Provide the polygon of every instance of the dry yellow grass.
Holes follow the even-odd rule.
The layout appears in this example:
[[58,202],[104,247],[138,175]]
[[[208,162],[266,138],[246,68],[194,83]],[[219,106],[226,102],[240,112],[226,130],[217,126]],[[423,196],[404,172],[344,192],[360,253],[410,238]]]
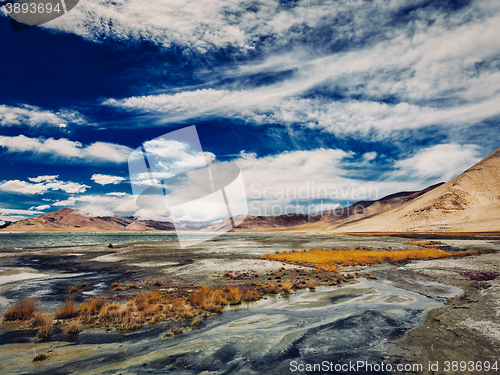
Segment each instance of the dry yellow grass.
[[350,265],[369,264],[388,262],[394,262],[417,259],[440,258],[446,258],[454,256],[463,256],[483,253],[480,251],[470,250],[451,253],[434,248],[424,248],[426,249],[404,250],[383,250],[379,251],[373,250],[342,249],[336,250],[313,249],[301,251],[281,252],[261,256],[262,259],[284,261],[313,266],[320,268],[327,271],[336,271],[338,264],[346,266]]
[[160,279],[155,279],[155,281],[154,279],[152,283],[153,285],[154,286],[158,286],[158,287],[163,285],[163,281]]
[[46,319],[44,323],[39,328],[37,334],[37,338],[42,339],[46,339],[50,337],[52,332],[52,320],[50,319]]
[[55,318],[58,319],[69,319],[74,317],[78,315],[78,309],[75,302],[72,300],[66,300],[55,312]]
[[206,311],[215,312],[220,312],[227,303],[227,298],[223,295],[221,291],[208,286],[203,286],[196,291],[190,296],[189,300],[192,305]]
[[404,242],[404,244],[408,244],[417,246],[431,248],[437,245],[439,245],[444,244],[440,241],[432,241],[424,242],[413,241],[409,242]]
[[161,295],[157,292],[153,292],[148,295],[148,303],[151,304],[155,304],[159,302],[161,297]]
[[78,332],[79,330],[79,321],[77,320],[71,320],[65,330],[65,333],[68,334],[74,334]]
[[96,297],[94,297],[89,300],[88,300],[81,304],[80,311],[80,313],[93,315],[99,313],[101,308],[105,303],[105,302],[102,298]]
[[30,329],[39,327],[43,326],[46,322],[46,319],[44,315],[40,312],[36,312],[31,320],[26,324],[26,328],[30,328]]
[[258,292],[254,290],[248,290],[244,293],[243,298],[243,300],[246,301],[257,301],[261,296],[262,295]]
[[281,289],[283,293],[288,294],[291,292],[292,286],[292,284],[289,280],[282,285]]
[[134,282],[129,284],[128,283],[127,289],[129,290],[134,289],[138,289],[139,287],[138,283]]
[[148,304],[148,299],[146,295],[142,294],[140,294],[135,298],[135,302],[139,311],[141,311],[145,310]]
[[19,320],[23,321],[32,319],[36,308],[37,302],[35,299],[21,299],[12,306],[7,309],[4,316],[4,321],[15,321]]
[[68,294],[76,294],[81,293],[81,290],[76,286],[71,286],[68,290]]
[[269,294],[275,294],[277,293],[276,286],[273,284],[268,282],[263,285],[262,284],[262,289],[264,293]]
[[241,303],[242,301],[242,297],[239,289],[235,287],[227,287],[225,291],[228,296],[228,299],[231,305],[235,305]]

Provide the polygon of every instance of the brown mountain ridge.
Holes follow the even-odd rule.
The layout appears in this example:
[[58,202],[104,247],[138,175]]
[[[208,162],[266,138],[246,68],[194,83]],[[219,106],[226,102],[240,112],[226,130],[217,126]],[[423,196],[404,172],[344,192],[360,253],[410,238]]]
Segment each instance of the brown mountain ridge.
[[12,223],[0,230],[7,231],[32,232],[48,232],[52,231],[61,232],[77,232],[122,231],[174,231],[175,229],[173,224],[169,222],[162,222],[150,220],[139,220],[114,216],[100,217],[95,217],[83,215],[79,211],[68,208],[63,209],[36,217],[18,221]]

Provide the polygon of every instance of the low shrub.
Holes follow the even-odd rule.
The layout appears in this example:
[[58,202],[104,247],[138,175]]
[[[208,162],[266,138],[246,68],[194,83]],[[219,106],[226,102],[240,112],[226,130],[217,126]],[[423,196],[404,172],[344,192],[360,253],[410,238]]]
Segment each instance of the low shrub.
[[38,328],[37,337],[39,339],[46,339],[50,337],[52,332],[52,321],[50,320],[46,320],[43,325]]
[[68,334],[75,334],[79,332],[79,321],[77,320],[71,320],[67,326],[65,330],[65,333]]
[[66,300],[59,308],[55,310],[55,318],[58,319],[70,319],[77,316],[78,314],[78,309],[76,304],[74,300]]
[[22,299],[15,303],[15,304],[8,308],[4,315],[4,321],[26,321],[32,319],[37,305],[37,300],[29,298],[31,299]]

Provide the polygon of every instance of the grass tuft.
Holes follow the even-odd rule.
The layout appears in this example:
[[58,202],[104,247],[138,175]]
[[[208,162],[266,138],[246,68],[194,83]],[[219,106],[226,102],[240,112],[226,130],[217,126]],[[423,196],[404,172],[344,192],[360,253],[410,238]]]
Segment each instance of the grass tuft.
[[71,286],[68,290],[68,294],[76,294],[81,293],[81,290],[76,286]]
[[47,319],[42,326],[39,327],[36,338],[37,337],[39,339],[47,339],[51,336],[52,330],[52,321],[49,319]]
[[38,353],[40,354],[36,354],[33,358],[32,361],[35,362],[42,361],[46,359],[47,359],[47,355],[44,353]]
[[36,299],[21,299],[13,305],[6,310],[4,317],[4,321],[25,321],[29,320],[33,318],[37,303]]
[[71,320],[65,330],[65,333],[68,334],[75,334],[79,332],[79,321],[77,320]]
[[131,290],[132,289],[138,289],[139,287],[137,283],[133,282],[134,283],[130,283],[127,287],[127,289]]
[[30,319],[26,326],[26,328],[31,328],[29,329],[36,328],[43,326],[46,322],[46,319],[42,313],[38,312],[36,313],[35,313],[32,319]]
[[66,300],[55,312],[55,318],[58,319],[70,319],[77,316],[78,314],[78,309],[76,304],[75,301],[71,300]]
[[291,293],[292,285],[290,281],[286,281],[281,287],[282,292],[286,294],[290,294]]
[[112,290],[117,291],[124,291],[125,289],[122,284],[115,282],[113,284],[112,282],[111,288]]
[[153,285],[155,286],[159,286],[158,287],[163,285],[163,281],[161,279],[157,279],[153,281]]

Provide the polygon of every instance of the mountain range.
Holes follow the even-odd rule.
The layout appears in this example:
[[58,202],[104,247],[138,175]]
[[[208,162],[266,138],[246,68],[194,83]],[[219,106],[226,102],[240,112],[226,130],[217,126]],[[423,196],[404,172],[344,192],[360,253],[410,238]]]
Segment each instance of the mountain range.
[[[434,185],[420,191],[396,193],[375,201],[360,201],[346,208],[323,212],[315,215],[249,216],[233,231],[266,232],[325,234],[334,233],[397,232],[440,232],[445,231],[468,232],[500,232],[500,148],[449,182]],[[230,224],[228,220],[205,229],[205,231],[226,231]]]
[[[230,219],[213,225],[201,223],[183,223],[183,230],[200,230],[206,232],[225,232],[229,231],[246,232],[316,233],[320,234],[337,233],[388,232],[437,232],[448,231],[471,232],[500,232],[500,148],[449,182],[436,184],[419,191],[399,192],[374,201],[360,201],[348,207],[312,215],[294,214],[275,216],[249,216],[236,228],[232,229]],[[2,225],[0,230],[20,232],[44,232],[48,231],[69,232],[94,232],[119,231],[134,232],[157,231],[175,231],[173,223],[167,221],[139,220],[132,217],[92,217],[69,208],[63,209],[36,217]]]

